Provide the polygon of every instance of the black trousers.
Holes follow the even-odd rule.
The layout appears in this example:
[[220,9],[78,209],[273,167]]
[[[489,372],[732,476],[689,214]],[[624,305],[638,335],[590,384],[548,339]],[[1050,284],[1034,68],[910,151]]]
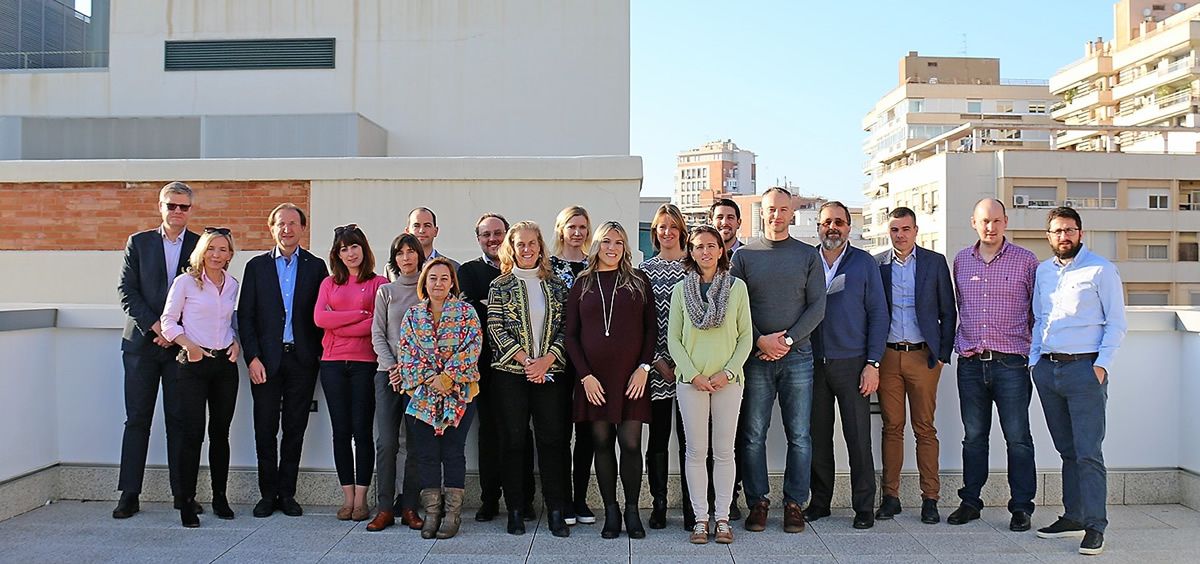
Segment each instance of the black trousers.
[[649,491],[655,500],[666,500],[668,475],[669,445],[672,423],[674,422],[678,448],[677,454],[680,468],[681,492],[684,508],[690,504],[688,485],[684,471],[685,463],[686,442],[681,414],[676,408],[676,400],[672,398],[651,401],[652,420],[649,426],[649,435],[647,443],[646,458]]
[[122,354],[124,370],[124,396],[126,415],[123,434],[118,489],[127,494],[139,494],[142,489],[151,428],[161,382],[163,393],[163,407],[166,431],[167,457],[172,495],[180,495],[177,457],[179,448],[180,410],[177,399],[178,395],[176,388],[180,366],[174,357],[179,348],[174,346],[168,349],[155,350],[145,354],[126,352]]
[[[564,418],[561,407],[568,390],[564,382],[537,384],[529,383],[523,374],[495,371],[493,375],[493,392],[499,403],[502,426],[503,460],[514,460],[525,455],[529,448],[528,438],[531,418],[533,426],[538,462],[546,507],[551,510],[563,508],[569,471],[566,465],[570,419]],[[503,471],[503,484],[506,506],[511,509],[523,507],[526,502],[532,501],[533,492],[524,488],[526,473],[520,465],[506,464]]]
[[[317,379],[318,365],[302,363],[293,350],[283,354],[277,373],[267,375],[265,383],[251,385],[259,487],[262,498],[294,497],[303,445]],[[282,426],[282,439],[278,437]]]
[[238,389],[238,370],[236,362],[231,362],[226,350],[214,351],[214,357],[204,357],[199,362],[185,364],[180,367],[177,387],[178,399],[182,414],[182,436],[179,450],[180,486],[179,497],[190,498],[195,497],[201,451],[205,435],[206,407],[208,412],[209,463],[213,492],[223,494],[226,490],[230,460],[229,431],[235,408]]
[[352,361],[322,361],[320,372],[322,388],[325,396],[332,428],[334,460],[340,486],[369,486],[374,470],[374,410],[375,406],[374,381],[377,366],[375,362]]
[[[501,414],[501,402],[497,396],[494,384],[498,371],[481,365],[480,392],[472,402],[476,405],[478,422],[477,436],[478,456],[478,470],[481,489],[481,503],[486,504],[498,504],[502,493],[504,470],[506,466],[502,433],[504,424]],[[536,487],[533,476],[533,450],[534,442],[531,431],[527,428],[524,452],[519,467],[523,471],[522,485],[524,493],[532,498]],[[523,508],[518,506],[507,508],[513,510]]]
[[846,441],[851,471],[852,505],[856,512],[870,512],[874,510],[876,483],[871,447],[870,406],[868,398],[862,396],[859,391],[861,372],[866,363],[865,357],[831,360],[814,359],[813,397],[811,426],[812,444],[811,488],[811,505],[820,508],[828,508],[831,504],[834,482],[834,456],[833,441],[835,400],[842,424],[843,436]]

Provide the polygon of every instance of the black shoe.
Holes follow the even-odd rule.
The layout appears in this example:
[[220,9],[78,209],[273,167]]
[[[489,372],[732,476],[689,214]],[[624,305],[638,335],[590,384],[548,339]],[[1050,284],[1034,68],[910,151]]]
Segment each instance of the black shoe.
[[[198,515],[204,513],[203,506],[197,502],[194,498],[190,499],[191,508],[192,512]],[[186,502],[180,498],[176,498],[174,504],[174,508],[178,510],[182,510]]]
[[1009,530],[1016,532],[1022,532],[1030,530],[1031,524],[1030,514],[1023,511],[1014,511],[1010,520]]
[[657,498],[653,500],[651,515],[649,519],[649,527],[652,529],[664,529],[666,526],[666,518],[667,506],[665,498]]
[[739,505],[735,496],[730,505],[729,512],[729,521],[737,521],[742,519],[743,515]]
[[194,510],[195,505],[191,499],[176,498],[175,506],[179,508],[180,517],[182,526],[186,528],[194,528],[199,527],[200,521],[197,514]]
[[803,511],[806,522],[813,522],[823,517],[831,516],[831,512],[830,508],[825,508],[817,507],[811,504]]
[[494,519],[498,515],[499,509],[497,501],[484,501],[475,514],[475,520],[478,522],[488,522]]
[[511,535],[524,535],[526,531],[521,510],[513,510],[508,512],[508,517],[507,532]]
[[229,505],[225,494],[214,492],[212,502],[212,508],[214,515],[221,519],[226,520],[234,519],[235,515]]
[[547,514],[547,520],[548,526],[553,536],[563,538],[570,536],[570,529],[565,520],[561,511],[557,510],[550,510]]
[[684,530],[691,531],[693,530],[697,521],[695,513],[689,503],[685,501],[685,504],[683,510],[683,520]]
[[1086,533],[1082,524],[1064,517],[1059,517],[1054,523],[1048,526],[1037,530],[1036,534],[1039,538],[1048,539],[1076,537],[1084,537]]
[[861,530],[873,528],[874,524],[874,519],[870,511],[864,511],[862,512],[856,512],[853,522],[853,528]]
[[940,515],[937,506],[937,500],[929,499],[923,499],[921,513],[921,522],[927,524],[936,524],[940,522]]
[[138,494],[134,493],[122,493],[117,506],[112,512],[113,519],[125,519],[130,517],[139,512],[140,508],[138,498]]
[[961,525],[980,518],[980,512],[979,510],[965,504],[961,504],[958,509],[951,513],[946,522],[953,525]]
[[532,502],[527,502],[522,509],[521,512],[524,521],[537,521],[537,515],[536,510]]
[[627,506],[624,513],[624,522],[629,538],[634,539],[640,539],[645,538],[646,532],[642,524],[638,508],[635,506]]
[[596,521],[596,516],[587,505],[585,500],[576,500],[574,507],[574,511],[578,524],[594,524]]
[[276,503],[275,499],[263,497],[254,507],[252,513],[255,518],[265,518],[272,515],[276,507]]
[[883,496],[879,509],[875,513],[875,518],[881,520],[891,520],[897,514],[902,512],[901,504],[897,497],[889,496]]
[[1103,533],[1097,531],[1093,529],[1087,529],[1079,547],[1078,552],[1084,555],[1098,555],[1103,552],[1104,544],[1104,540]]
[[605,509],[605,522],[601,532],[602,538],[609,539],[614,539],[619,537],[621,529],[621,515],[619,505],[615,504],[606,504]]
[[284,515],[291,517],[298,517],[303,515],[303,509],[296,501],[294,497],[288,496],[284,497],[280,497],[277,502],[277,508],[281,510]]

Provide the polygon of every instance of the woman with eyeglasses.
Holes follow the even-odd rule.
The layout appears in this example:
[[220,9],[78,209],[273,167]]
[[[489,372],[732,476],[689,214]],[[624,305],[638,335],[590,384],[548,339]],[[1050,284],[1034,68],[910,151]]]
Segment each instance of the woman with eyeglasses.
[[371,340],[376,294],[388,281],[374,272],[374,256],[364,233],[355,223],[335,228],[333,242],[329,255],[330,276],[321,282],[314,313],[314,323],[324,330],[320,377],[325,396],[332,428],[335,465],[345,500],[336,515],[339,520],[365,521],[369,516],[366,497],[374,466],[374,446],[372,428],[375,406],[374,381],[378,360]]
[[[667,327],[671,290],[684,276],[684,260],[683,240],[687,232],[686,220],[674,204],[664,204],[656,211],[651,224],[652,245],[658,253],[638,266],[650,280],[656,314],[657,337],[649,382],[652,416],[647,444],[646,461],[649,488],[652,498],[652,511],[649,521],[650,529],[663,529],[666,525],[668,461],[668,449],[672,425],[676,421],[674,364],[667,346]],[[676,423],[680,468],[683,468],[685,443],[682,420]],[[684,524],[689,530],[696,520],[689,503],[684,503]],[[681,476],[681,492],[684,499],[688,498],[688,483],[685,476]]]
[[390,247],[387,270],[395,275],[394,281],[380,287],[375,298],[372,337],[375,352],[378,358],[378,371],[375,375],[375,426],[377,493],[376,516],[366,527],[367,531],[379,532],[394,524],[396,515],[400,515],[402,525],[419,530],[424,523],[416,511],[418,490],[415,455],[410,456],[407,426],[404,417],[409,397],[400,391],[399,346],[402,323],[406,312],[419,301],[416,290],[418,276],[426,257],[419,241],[413,234],[401,234],[395,238]]
[[482,344],[480,322],[473,306],[458,297],[461,292],[453,264],[443,256],[428,261],[420,273],[417,284],[417,296],[421,301],[411,307],[406,314],[400,328],[399,355],[400,389],[411,397],[405,412],[417,459],[421,502],[426,512],[421,534],[425,539],[454,537],[459,532],[465,484],[465,442],[476,408],[473,401],[479,390],[478,362]]
[[620,474],[625,496],[624,523],[630,538],[644,538],[645,534],[638,511],[643,463],[641,449],[642,425],[651,420],[650,400],[645,391],[656,339],[656,320],[650,283],[643,273],[632,266],[630,244],[625,230],[617,221],[601,224],[593,237],[587,266],[581,273],[569,295],[566,316],[566,342],[568,353],[579,376],[574,399],[574,419],[578,422],[588,422],[594,442],[596,474],[605,508],[605,523],[600,536],[609,540],[620,535],[622,514],[615,495],[618,466],[615,442],[620,441]]
[[[674,363],[679,408],[686,437],[686,458],[684,469],[688,481],[694,485],[689,498],[684,500],[698,517],[693,526],[690,541],[695,544],[707,544],[710,519],[715,520],[715,542],[726,544],[733,542],[733,533],[729,523],[736,469],[733,454],[742,396],[743,366],[751,351],[753,343],[749,298],[746,283],[729,275],[729,261],[720,232],[709,226],[698,226],[691,231],[686,242],[685,278],[671,290],[667,336],[667,345]],[[697,485],[712,483],[715,497],[710,515],[706,489]],[[714,463],[710,477],[706,462],[710,444]]]
[[190,256],[188,270],[173,280],[160,321],[164,338],[181,346],[178,361],[182,364],[176,391],[181,412],[182,433],[179,456],[180,480],[178,497],[174,500],[184,527],[199,527],[200,521],[194,509],[201,452],[208,416],[209,454],[213,514],[222,519],[234,519],[234,514],[228,503],[226,492],[230,456],[229,431],[234,412],[239,384],[237,362],[239,351],[234,316],[239,282],[226,272],[235,250],[230,229],[207,227]]

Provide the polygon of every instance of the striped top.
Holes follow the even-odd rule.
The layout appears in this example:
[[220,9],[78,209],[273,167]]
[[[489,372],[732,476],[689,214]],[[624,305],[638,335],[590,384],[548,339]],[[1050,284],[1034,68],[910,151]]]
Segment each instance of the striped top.
[[[656,319],[658,329],[654,355],[655,359],[664,359],[673,362],[668,348],[668,320],[670,312],[671,293],[674,286],[684,278],[685,272],[682,260],[667,260],[658,255],[643,262],[639,267],[650,280],[654,300]],[[676,382],[664,380],[657,370],[652,369],[649,379],[651,401],[675,398]]]

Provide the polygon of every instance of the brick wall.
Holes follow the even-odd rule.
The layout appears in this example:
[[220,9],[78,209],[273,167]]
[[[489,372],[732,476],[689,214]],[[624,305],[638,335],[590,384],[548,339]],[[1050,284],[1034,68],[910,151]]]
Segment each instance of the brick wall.
[[[155,227],[162,222],[156,208],[158,192],[167,181],[153,182],[4,183],[0,183],[0,250],[19,251],[85,250],[105,251],[122,250],[127,237],[134,232]],[[200,231],[206,226],[223,226],[232,229],[238,249],[268,249],[274,244],[266,224],[267,214],[279,203],[290,201],[310,212],[310,181],[281,180],[277,181],[243,181],[187,182],[196,191],[195,207],[188,225],[191,230]],[[301,245],[306,247],[310,244],[307,235]]]

